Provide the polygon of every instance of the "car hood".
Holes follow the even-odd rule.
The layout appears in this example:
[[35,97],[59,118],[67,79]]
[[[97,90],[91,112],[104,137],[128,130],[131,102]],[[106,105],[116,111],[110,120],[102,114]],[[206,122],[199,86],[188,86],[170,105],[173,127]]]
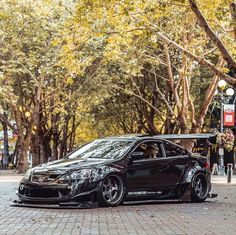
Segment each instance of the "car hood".
[[73,170],[77,170],[81,168],[85,168],[90,167],[102,165],[105,163],[108,163],[112,161],[113,160],[107,159],[101,159],[91,158],[87,159],[81,158],[72,159],[66,158],[64,158],[62,159],[46,163],[38,166],[33,169],[34,172],[48,172],[53,171],[53,172],[57,171],[62,173],[65,172]]

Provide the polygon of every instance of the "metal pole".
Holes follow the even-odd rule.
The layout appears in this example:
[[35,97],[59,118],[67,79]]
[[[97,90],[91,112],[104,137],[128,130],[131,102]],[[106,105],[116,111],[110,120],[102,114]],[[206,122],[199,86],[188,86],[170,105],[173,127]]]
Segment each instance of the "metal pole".
[[[220,152],[219,150],[220,158],[220,170],[219,168],[220,175],[224,175],[225,174],[224,159],[224,151],[222,148]],[[224,108],[223,99],[223,95],[222,93],[221,102],[221,108],[220,106],[221,112],[220,128],[220,132],[223,133],[224,118],[223,114],[224,116]]]
[[221,100],[221,105],[220,110],[221,108],[221,114],[220,127],[220,132],[223,133],[223,129],[224,119],[223,115],[224,113],[224,107],[223,100]]
[[228,165],[227,163],[227,183],[231,183],[233,171],[233,164],[229,163]]

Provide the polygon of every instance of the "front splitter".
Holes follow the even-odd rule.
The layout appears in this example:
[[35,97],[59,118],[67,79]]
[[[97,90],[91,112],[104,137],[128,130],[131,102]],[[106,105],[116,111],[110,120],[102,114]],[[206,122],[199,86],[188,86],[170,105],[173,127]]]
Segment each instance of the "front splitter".
[[78,203],[76,202],[68,202],[56,204],[39,204],[29,203],[25,203],[21,201],[15,200],[11,205],[11,206],[16,207],[20,207],[37,208],[54,209],[90,209],[99,207],[97,202],[93,202],[91,201]]

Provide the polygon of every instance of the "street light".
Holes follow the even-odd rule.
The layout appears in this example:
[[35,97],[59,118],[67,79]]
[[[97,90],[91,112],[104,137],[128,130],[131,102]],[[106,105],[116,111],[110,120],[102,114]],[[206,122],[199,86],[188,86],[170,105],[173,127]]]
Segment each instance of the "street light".
[[226,95],[229,96],[233,96],[234,94],[234,89],[232,88],[228,88],[226,91]]
[[225,88],[227,84],[225,80],[221,80],[218,82],[218,86],[220,89],[224,89]]
[[[226,89],[226,91],[225,89],[227,85],[226,81],[224,80],[220,80],[218,83],[219,92],[218,92],[214,94],[219,95],[220,107],[220,132],[223,133],[224,125],[224,104],[227,100],[227,98],[233,96],[234,94],[234,89],[233,89],[230,87]],[[224,175],[225,170],[224,167],[224,149],[222,148],[219,149],[220,161],[220,167],[219,171],[221,175]],[[224,95],[224,90],[225,90],[225,94]]]

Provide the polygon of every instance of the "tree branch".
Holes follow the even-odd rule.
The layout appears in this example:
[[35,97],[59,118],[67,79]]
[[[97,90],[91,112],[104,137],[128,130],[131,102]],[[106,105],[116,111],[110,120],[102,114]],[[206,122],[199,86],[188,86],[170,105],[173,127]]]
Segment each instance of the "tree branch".
[[170,58],[170,57],[167,44],[165,43],[164,43],[163,47],[164,45],[165,57],[167,66],[167,70],[169,79],[169,83],[176,102],[176,104],[179,110],[181,107],[181,103],[180,101],[178,91],[177,93],[178,85],[177,87],[175,86],[173,74],[172,69]]
[[17,130],[15,128],[8,120],[3,114],[0,114],[0,120],[3,122],[14,131],[16,132]]
[[233,31],[234,38],[236,41],[236,2],[232,2],[230,5],[231,17],[232,17]]
[[[205,116],[209,106],[210,105],[215,93],[219,79],[220,78],[216,75],[215,75],[212,80],[206,92],[206,94],[203,102],[201,106],[201,111],[197,119],[197,125],[201,127],[203,125],[204,119]],[[217,67],[220,68],[222,68],[224,64],[224,60],[221,58],[218,63]]]
[[236,87],[236,79],[226,74],[225,74],[218,69],[217,70],[216,66],[205,59],[196,55],[185,49],[175,42],[169,39],[163,35],[159,32],[156,33],[157,37],[164,42],[171,45],[177,49],[181,51],[185,54],[199,63],[199,64],[207,67],[215,74],[226,81],[233,86]]
[[228,64],[229,68],[231,68],[236,69],[236,63],[230,54],[221,40],[213,31],[209,25],[207,21],[200,10],[199,9],[196,3],[196,0],[189,0],[190,5],[192,10],[198,18],[200,26],[203,28],[208,36],[214,43],[220,51],[222,55],[222,56]]

